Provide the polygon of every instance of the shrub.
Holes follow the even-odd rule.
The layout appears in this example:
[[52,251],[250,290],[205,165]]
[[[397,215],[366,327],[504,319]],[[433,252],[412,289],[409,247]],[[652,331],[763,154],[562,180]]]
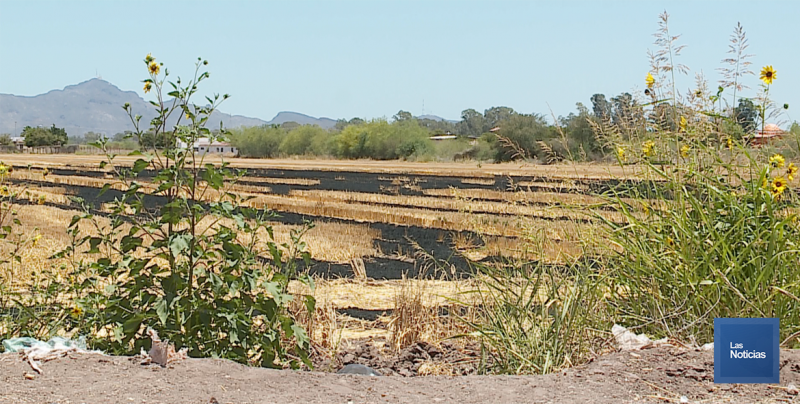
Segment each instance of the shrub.
[[[736,115],[707,101],[720,96],[722,89],[714,96],[704,91],[705,83],[700,81],[697,89],[683,106],[675,102],[657,101],[652,108],[672,117],[676,125],[652,125],[648,140],[617,145],[619,163],[638,162],[645,170],[636,174],[646,180],[638,184],[624,183],[607,194],[624,219],[618,223],[607,221],[610,242],[615,248],[607,265],[612,314],[630,327],[640,327],[650,334],[707,342],[713,338],[713,318],[718,317],[780,317],[781,335],[786,336],[800,330],[800,274],[796,270],[800,261],[798,245],[797,199],[790,187],[797,176],[797,167],[778,154],[764,156],[762,151],[750,151],[729,131]],[[673,100],[679,97],[671,80],[673,59],[663,59],[654,64],[647,84],[657,100]],[[762,127],[771,114],[768,96],[772,79],[763,77],[758,124]],[[658,39],[665,55],[679,47],[667,28],[667,17],[664,13]]]
[[[72,258],[75,277],[82,281],[75,285],[75,313],[79,320],[75,331],[88,336],[92,346],[112,354],[133,354],[151,342],[142,336],[149,327],[180,347],[187,347],[191,356],[228,358],[239,362],[271,367],[310,365],[308,358],[309,341],[304,329],[295,323],[286,308],[293,297],[287,292],[289,281],[297,278],[297,256],[307,257],[301,237],[308,226],[293,233],[291,242],[280,246],[274,242],[268,220],[271,214],[247,207],[247,200],[229,192],[228,187],[243,173],[232,171],[224,161],[220,166],[204,163],[205,154],[195,155],[193,148],[150,148],[132,154],[139,156],[131,168],[118,167],[112,154],[107,153],[106,138],[95,144],[106,152],[107,161],[101,165],[113,169],[124,192],[111,204],[110,225],[104,227],[89,211],[72,219],[69,230],[75,242],[58,256]],[[191,144],[201,137],[222,141],[226,130],[214,135],[204,124],[226,96],[213,95],[208,106],[197,107],[190,100],[209,73],[199,71],[208,62],[198,61],[193,79],[167,83],[167,73],[160,74],[160,66],[149,54],[145,62],[150,75],[145,81],[145,91],[153,90],[159,102],[167,85],[174,89],[167,94],[177,101],[172,106],[156,107],[158,115],[150,123],[151,133]],[[147,167],[156,172],[150,189],[135,180]],[[135,125],[135,137],[140,138],[146,133],[139,126],[140,117],[126,104],[124,108]],[[78,261],[75,254],[85,245],[97,258],[90,262]],[[166,126],[166,115],[178,113],[182,118],[173,129]],[[156,206],[146,199],[145,192],[161,198],[163,203]],[[314,299],[306,296],[305,307],[313,313]]]

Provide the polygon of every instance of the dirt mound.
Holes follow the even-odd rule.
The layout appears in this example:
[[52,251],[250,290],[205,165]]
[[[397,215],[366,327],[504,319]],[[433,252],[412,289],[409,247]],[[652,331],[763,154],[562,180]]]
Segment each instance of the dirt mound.
[[[591,363],[562,372],[541,376],[454,376],[404,377],[396,376],[374,377],[315,372],[282,371],[247,367],[229,361],[212,359],[190,359],[179,361],[170,368],[140,364],[140,360],[91,354],[77,354],[43,363],[43,375],[36,374],[18,354],[0,354],[0,403],[96,403],[119,402],[148,403],[349,403],[552,403],[617,403],[640,402],[651,403],[680,402],[683,395],[692,403],[758,403],[791,402],[796,398],[787,388],[788,384],[800,385],[800,352],[790,351],[781,352],[781,385],[713,385],[713,353],[659,348],[635,352],[622,352],[600,357]],[[404,363],[438,353],[429,347],[418,345],[395,363]]]
[[[464,376],[478,373],[479,368],[480,356],[480,347],[475,342],[464,345],[448,341],[444,341],[438,346],[425,342],[418,342],[403,349],[398,353],[394,353],[382,348],[386,343],[384,339],[379,338],[374,340],[368,339],[354,342],[352,346],[337,354],[337,363],[342,365],[355,364],[365,365],[380,371],[382,375],[407,377],[439,375],[446,376]],[[326,369],[332,367],[329,361],[320,361],[316,369]]]

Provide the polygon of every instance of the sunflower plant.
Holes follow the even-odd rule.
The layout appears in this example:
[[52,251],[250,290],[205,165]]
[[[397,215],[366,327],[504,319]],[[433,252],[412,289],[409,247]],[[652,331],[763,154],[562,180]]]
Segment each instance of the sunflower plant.
[[[713,318],[718,317],[781,317],[781,334],[785,337],[800,331],[800,256],[798,217],[799,204],[795,194],[798,166],[780,153],[766,154],[749,146],[727,131],[738,120],[734,110],[720,107],[723,87],[710,96],[706,91],[707,86],[701,79],[690,97],[683,98],[676,90],[674,72],[681,71],[668,48],[676,46],[671,40],[661,40],[658,59],[645,81],[652,102],[640,107],[652,118],[641,124],[641,133],[651,139],[642,146],[640,182],[621,181],[619,186],[604,195],[622,215],[623,221],[611,221],[598,214],[598,219],[606,223],[613,250],[606,264],[611,316],[629,327],[642,328],[649,334],[705,342],[713,340]],[[774,115],[770,112],[769,90],[777,81],[776,69],[769,65],[762,68],[759,116],[762,129],[765,121]],[[650,157],[657,149],[664,164],[655,165]],[[730,85],[740,89],[744,88],[741,74]],[[663,38],[676,38],[663,31]]]
[[[145,331],[150,328],[179,347],[187,347],[191,356],[228,358],[239,362],[269,367],[287,367],[312,366],[308,359],[309,339],[305,331],[288,312],[288,304],[295,298],[303,299],[303,307],[313,314],[315,302],[312,296],[292,296],[287,289],[291,279],[311,283],[298,269],[309,257],[302,238],[310,223],[293,233],[291,242],[279,245],[274,240],[270,224],[271,213],[248,207],[248,198],[235,195],[229,188],[244,174],[230,168],[226,161],[214,165],[192,147],[201,138],[217,141],[223,140],[228,132],[223,128],[213,132],[206,126],[212,114],[229,95],[206,97],[207,105],[199,106],[192,102],[200,86],[210,75],[202,70],[208,62],[198,59],[192,79],[170,81],[168,69],[149,53],[144,60],[147,76],[143,81],[145,92],[154,96],[155,117],[146,125],[127,103],[123,107],[136,129],[133,134],[145,148],[132,153],[138,159],[130,166],[118,165],[104,138],[93,144],[104,151],[107,159],[100,165],[116,174],[115,190],[110,183],[101,191],[113,194],[109,226],[97,220],[87,205],[83,214],[74,217],[68,229],[74,243],[57,255],[74,262],[74,305],[68,316],[77,321],[75,332],[88,336],[92,347],[114,354],[132,354],[151,345]],[[164,140],[165,147],[159,148],[141,140],[147,133]],[[82,261],[77,253],[85,250],[95,258]]]

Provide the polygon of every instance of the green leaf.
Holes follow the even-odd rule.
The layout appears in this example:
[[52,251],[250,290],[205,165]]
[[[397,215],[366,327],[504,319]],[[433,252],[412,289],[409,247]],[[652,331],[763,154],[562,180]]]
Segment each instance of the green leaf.
[[99,197],[103,195],[105,193],[111,188],[111,184],[109,183],[105,183],[107,184],[104,184],[100,191],[99,191],[97,196]]
[[98,237],[92,237],[89,239],[90,247],[89,251],[86,252],[91,254],[95,253],[100,253],[100,251],[98,247],[102,241],[102,239]]
[[163,298],[158,301],[156,305],[156,312],[162,325],[166,326],[168,315],[168,310],[167,301]]
[[141,237],[137,237],[126,235],[121,239],[120,244],[120,248],[123,253],[126,253],[137,248],[142,246],[143,241]]
[[133,315],[127,320],[123,323],[122,328],[122,333],[130,339],[139,329],[143,320],[143,316],[139,315]]
[[149,161],[140,158],[135,161],[133,165],[132,170],[135,174],[139,174],[141,172],[150,164]]
[[174,237],[170,242],[169,246],[170,250],[174,256],[179,256],[181,253],[189,248],[189,241],[192,237],[189,235],[180,235]]

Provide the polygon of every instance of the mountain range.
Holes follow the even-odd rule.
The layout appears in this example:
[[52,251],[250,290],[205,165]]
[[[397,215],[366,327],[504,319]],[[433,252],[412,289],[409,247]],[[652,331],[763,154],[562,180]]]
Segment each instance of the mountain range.
[[[8,94],[0,94],[0,133],[19,134],[25,126],[40,126],[48,127],[54,124],[58,127],[65,128],[70,137],[88,132],[103,133],[109,136],[128,130],[133,130],[133,125],[122,107],[124,103],[129,103],[133,112],[143,114],[142,124],[147,124],[155,115],[154,107],[133,91],[124,91],[112,84],[101,79],[95,78],[84,82],[66,87],[62,90],[54,90],[35,96],[20,96]],[[302,124],[315,124],[327,129],[333,127],[337,121],[329,118],[317,118],[295,112],[280,112],[271,121],[214,111],[207,124],[209,128],[218,128],[221,122],[227,129],[243,126],[258,126],[267,124],[280,124],[293,121]]]
[[[90,131],[111,136],[118,133],[134,129],[130,119],[121,107],[124,103],[129,103],[133,112],[143,114],[142,124],[146,126],[155,115],[153,106],[133,91],[123,91],[111,83],[97,77],[78,84],[68,86],[61,90],[54,90],[35,96],[21,96],[9,94],[0,94],[0,133],[19,134],[25,126],[38,126],[49,127],[54,124],[58,127],[65,128],[69,136],[79,136]],[[208,128],[218,128],[221,122],[227,128],[246,126],[256,126],[294,122],[304,125],[317,125],[328,130],[336,125],[336,120],[328,118],[317,118],[296,112],[279,112],[270,122],[261,119],[225,113],[217,110],[213,112],[207,124]],[[419,117],[440,121],[445,119],[434,115],[424,115]],[[171,125],[175,123],[173,119],[167,123]]]

